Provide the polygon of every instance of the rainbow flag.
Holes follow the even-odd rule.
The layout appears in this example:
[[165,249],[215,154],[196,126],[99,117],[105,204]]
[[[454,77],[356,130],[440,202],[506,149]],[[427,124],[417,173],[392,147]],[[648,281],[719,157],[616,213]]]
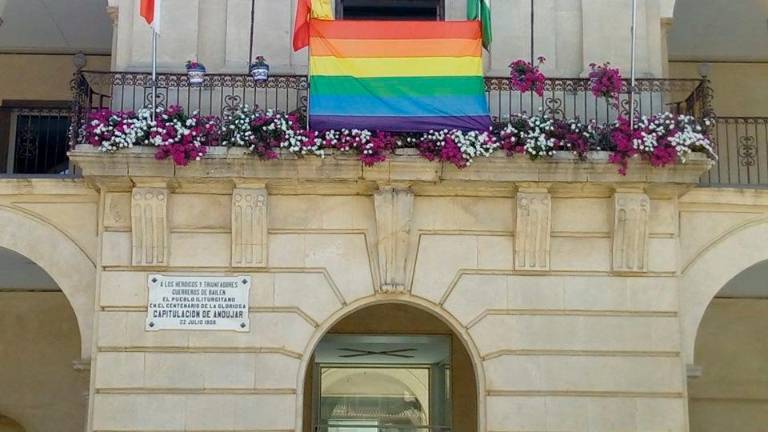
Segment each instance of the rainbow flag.
[[456,22],[336,21],[310,20],[310,100],[309,105],[310,125],[313,130],[343,129],[364,129],[397,132],[418,132],[443,129],[488,130],[491,124],[483,77],[481,23],[477,21]]

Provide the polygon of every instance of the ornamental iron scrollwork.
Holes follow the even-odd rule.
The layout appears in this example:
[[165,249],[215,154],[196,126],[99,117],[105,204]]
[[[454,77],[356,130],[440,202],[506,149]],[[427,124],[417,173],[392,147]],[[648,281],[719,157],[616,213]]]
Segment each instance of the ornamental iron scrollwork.
[[565,118],[565,111],[561,108],[563,108],[563,102],[560,98],[554,97],[547,97],[544,102],[545,102],[544,114],[550,116],[554,118]]
[[17,155],[17,159],[22,159],[27,161],[35,159],[38,152],[39,140],[30,124],[27,124],[20,132],[18,136]]
[[[620,104],[620,111],[621,115],[625,117],[629,117],[631,101],[632,100],[628,97],[621,99]],[[635,117],[640,117],[641,113],[637,99],[636,97],[633,111]]]
[[227,95],[224,99],[224,105],[222,109],[222,114],[225,115],[231,114],[235,111],[241,106],[242,102],[242,98],[237,95]]
[[[155,106],[158,108],[165,108],[165,105],[167,97],[168,88],[157,87],[155,95]],[[144,99],[145,99],[143,108],[147,109],[151,109],[153,105],[152,96],[153,96],[152,87],[144,87],[145,95]]]
[[743,136],[739,138],[738,151],[739,160],[741,166],[747,167],[751,167],[755,165],[757,157],[757,146],[755,142],[756,140],[754,136]]

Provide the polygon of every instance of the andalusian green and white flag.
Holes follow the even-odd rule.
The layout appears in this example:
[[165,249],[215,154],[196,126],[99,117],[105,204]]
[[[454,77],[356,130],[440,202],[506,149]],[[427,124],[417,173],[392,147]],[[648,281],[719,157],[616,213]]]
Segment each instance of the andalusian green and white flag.
[[479,20],[482,22],[483,46],[487,49],[490,45],[492,41],[492,30],[491,19],[490,0],[468,0],[467,7],[467,16],[468,20]]

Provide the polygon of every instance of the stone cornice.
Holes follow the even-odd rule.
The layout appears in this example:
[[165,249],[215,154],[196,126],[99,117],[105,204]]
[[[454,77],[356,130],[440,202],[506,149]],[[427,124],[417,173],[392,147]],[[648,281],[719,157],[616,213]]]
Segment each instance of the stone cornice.
[[652,168],[647,162],[636,160],[631,162],[626,176],[618,175],[616,165],[610,163],[606,152],[591,153],[588,161],[580,161],[568,153],[557,154],[554,158],[533,161],[521,156],[509,157],[500,152],[488,158],[479,157],[470,167],[460,170],[449,164],[426,161],[411,149],[400,149],[386,161],[373,167],[366,167],[353,155],[328,154],[325,158],[310,156],[299,158],[289,154],[281,155],[281,160],[261,161],[248,154],[241,148],[214,147],[202,161],[196,161],[185,167],[176,167],[169,161],[154,160],[154,148],[138,147],[107,155],[90,146],[80,145],[70,155],[71,160],[78,166],[85,178],[126,177],[136,183],[163,178],[174,184],[225,183],[230,190],[237,182],[251,182],[264,184],[271,189],[293,190],[297,193],[327,188],[339,192],[371,193],[381,184],[413,185],[415,191],[427,189],[436,194],[443,188],[451,194],[500,194],[536,183],[546,183],[548,188],[568,184],[590,184],[613,188],[646,188],[649,194],[663,194],[680,195],[697,184],[701,175],[709,168],[711,163],[704,155],[692,154],[686,164],[663,168]]
[[53,195],[84,196],[96,198],[97,194],[90,188],[83,179],[66,177],[62,178],[40,178],[30,177],[28,178],[0,178],[0,196],[37,195]]

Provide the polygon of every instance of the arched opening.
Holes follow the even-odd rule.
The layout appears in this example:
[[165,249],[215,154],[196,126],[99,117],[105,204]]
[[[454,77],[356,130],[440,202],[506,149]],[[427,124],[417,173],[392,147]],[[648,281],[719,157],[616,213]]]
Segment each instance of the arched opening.
[[307,367],[304,382],[303,431],[308,432],[451,431],[473,432],[478,430],[478,390],[476,373],[470,353],[459,335],[440,318],[420,308],[402,303],[387,303],[368,306],[354,312],[335,323],[318,342]]
[[[96,274],[95,264],[79,245],[61,231],[47,222],[21,210],[0,206],[0,247],[24,256],[27,260],[39,265],[65,296],[75,315],[81,340],[80,359],[89,360],[91,355]],[[6,274],[16,274],[17,268],[9,267]]]
[[763,431],[768,423],[768,261],[763,261],[743,271],[726,283],[707,307],[699,326],[695,341],[695,364],[689,370],[688,390],[691,432],[710,432],[726,430],[734,432],[754,432]]
[[8,249],[0,247],[0,384],[0,414],[0,432],[35,432],[40,431],[81,432],[84,428],[87,411],[87,399],[89,379],[88,371],[78,367],[81,356],[81,343],[78,325],[73,309],[64,293],[44,270],[26,257]]
[[0,415],[0,432],[26,432],[24,428],[20,424],[14,420],[1,414]]

